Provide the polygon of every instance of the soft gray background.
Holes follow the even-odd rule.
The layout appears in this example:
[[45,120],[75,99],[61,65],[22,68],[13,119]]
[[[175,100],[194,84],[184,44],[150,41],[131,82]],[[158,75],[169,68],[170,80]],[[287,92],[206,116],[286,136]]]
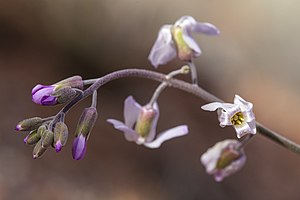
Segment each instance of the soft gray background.
[[[25,135],[15,133],[14,128],[18,121],[34,116],[46,117],[55,114],[59,107],[41,107],[31,102],[30,89],[38,83],[50,84],[72,75],[79,74],[86,78],[98,77],[118,69],[131,68],[140,68],[153,69],[146,58],[162,24],[175,22],[181,15],[193,15],[197,20],[211,22],[221,29],[220,37],[195,36],[204,52],[196,62],[201,86],[227,101],[232,101],[235,93],[254,103],[257,119],[269,127],[300,143],[299,130],[299,96],[300,4],[298,0],[254,0],[250,1],[230,0],[192,0],[188,1],[168,0],[154,0],[150,1],[134,0],[62,0],[56,1],[4,0],[0,2],[0,70],[1,112],[0,159],[0,199],[22,199],[26,200],[41,199],[68,199],[143,200],[162,199],[166,200],[227,199],[296,200],[300,198],[299,186],[300,180],[300,157],[290,152],[261,136],[257,136],[247,147],[246,151],[248,158],[247,163],[241,171],[220,183],[215,183],[212,177],[207,175],[199,160],[200,155],[209,147],[222,139],[235,137],[234,130],[230,127],[223,129],[219,128],[215,113],[202,112],[200,108],[205,102],[189,94],[173,89],[166,90],[159,99],[161,114],[158,126],[159,131],[181,124],[189,124],[190,134],[183,138],[167,142],[159,150],[150,150],[126,141],[121,134],[104,121],[108,118],[122,119],[123,101],[128,95],[133,95],[141,103],[147,103],[157,83],[151,81],[134,78],[115,81],[102,88],[99,93],[99,118],[90,138],[86,158],[81,161],[73,161],[71,154],[72,136],[82,109],[89,105],[90,99],[84,101],[68,114],[66,119],[70,130],[70,138],[67,146],[59,155],[50,149],[42,159],[33,160],[31,156],[32,148],[24,145],[22,140]],[[174,61],[165,66],[159,67],[158,71],[167,73],[183,64],[178,61]]]

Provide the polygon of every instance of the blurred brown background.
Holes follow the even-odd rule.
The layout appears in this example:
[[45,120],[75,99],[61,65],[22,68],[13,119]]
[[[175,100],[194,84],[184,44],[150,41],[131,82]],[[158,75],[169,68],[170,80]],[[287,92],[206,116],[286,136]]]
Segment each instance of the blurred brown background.
[[[16,134],[13,129],[18,121],[34,116],[47,117],[56,113],[60,107],[41,107],[31,102],[30,89],[38,83],[50,84],[72,75],[79,74],[86,78],[98,77],[118,69],[131,68],[140,68],[153,69],[147,59],[148,54],[161,25],[174,22],[183,15],[190,15],[201,21],[209,21],[221,29],[220,37],[195,36],[203,51],[202,56],[196,60],[201,86],[227,101],[232,101],[235,93],[254,103],[256,116],[260,122],[294,140],[300,143],[299,128],[299,95],[300,9],[300,3],[296,0],[255,0],[249,1],[229,0],[225,1],[211,0],[192,0],[188,1],[168,0],[164,1],[158,0],[149,1],[135,0],[77,0],[43,1],[1,0],[0,5],[0,71],[1,111],[0,168],[0,199],[19,200],[47,199],[98,200],[145,200],[160,199],[164,200],[233,199],[295,200],[300,198],[300,157],[290,152],[261,136],[257,136],[247,147],[246,151],[248,158],[247,163],[241,171],[220,183],[216,183],[211,176],[207,175],[204,168],[199,161],[199,157],[206,149],[222,139],[236,137],[232,127],[221,129],[218,125],[215,113],[202,112],[200,108],[205,102],[189,94],[173,89],[164,91],[159,100],[161,115],[158,126],[158,132],[180,124],[189,124],[190,132],[188,136],[167,142],[159,150],[150,150],[126,141],[121,133],[105,122],[107,118],[123,119],[123,100],[131,93],[142,105],[148,101],[158,83],[151,81],[134,78],[114,81],[102,88],[99,93],[98,109],[100,117],[91,135],[85,160],[75,161],[71,157],[72,136],[82,109],[89,105],[90,99],[85,100],[70,112],[66,119],[70,132],[68,146],[59,154],[49,150],[41,159],[33,160],[31,156],[32,148],[23,144],[23,134]],[[161,72],[168,72],[183,64],[175,61],[157,69]]]

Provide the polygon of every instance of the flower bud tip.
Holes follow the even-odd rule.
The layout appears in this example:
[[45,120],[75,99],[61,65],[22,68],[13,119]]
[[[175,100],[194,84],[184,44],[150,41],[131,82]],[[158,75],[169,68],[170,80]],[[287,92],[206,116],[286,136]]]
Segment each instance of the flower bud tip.
[[58,141],[55,145],[55,149],[57,153],[61,151],[62,149],[62,145],[60,141]]

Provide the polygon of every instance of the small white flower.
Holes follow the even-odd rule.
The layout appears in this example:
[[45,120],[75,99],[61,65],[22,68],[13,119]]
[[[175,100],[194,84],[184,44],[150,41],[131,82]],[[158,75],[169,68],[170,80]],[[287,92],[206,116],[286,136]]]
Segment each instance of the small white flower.
[[239,143],[237,140],[229,140],[229,139],[217,143],[212,147],[207,150],[201,157],[201,161],[202,163],[206,168],[206,172],[209,174],[214,175],[215,180],[218,182],[222,181],[224,178],[229,176],[237,171],[244,165],[246,161],[246,157],[244,152],[243,149],[238,149]]
[[119,121],[114,119],[108,119],[107,121],[113,125],[117,129],[123,132],[125,136],[126,140],[135,142],[140,145],[141,144],[149,148],[159,148],[162,143],[173,138],[185,135],[188,133],[188,127],[185,125],[178,126],[165,131],[160,134],[156,137],[156,127],[159,116],[159,108],[156,102],[153,107],[147,105],[143,107],[134,100],[132,96],[128,96],[124,103],[124,115],[125,123]]
[[165,64],[174,58],[177,54],[179,59],[185,61],[191,61],[192,58],[197,57],[202,53],[200,48],[192,36],[192,32],[198,33],[202,33],[208,35],[218,35],[220,32],[215,26],[209,23],[205,23],[197,22],[193,17],[189,16],[183,16],[172,25],[166,25],[162,26],[158,34],[158,36],[151,50],[148,58],[154,67],[156,67],[159,65]]
[[224,127],[228,125],[233,125],[236,131],[238,139],[247,134],[256,134],[256,125],[255,118],[254,114],[252,110],[253,108],[253,104],[244,100],[240,96],[236,95],[235,94],[234,102],[233,104],[229,103],[224,103],[216,102],[207,104],[200,107],[204,110],[209,111],[213,111],[217,110],[219,122],[221,127]]

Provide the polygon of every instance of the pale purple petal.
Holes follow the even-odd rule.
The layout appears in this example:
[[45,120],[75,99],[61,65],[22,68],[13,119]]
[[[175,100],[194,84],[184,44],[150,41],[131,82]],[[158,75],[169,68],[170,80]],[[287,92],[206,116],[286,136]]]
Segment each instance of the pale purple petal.
[[32,101],[38,104],[45,105],[53,105],[57,104],[57,98],[53,96],[51,96],[54,92],[55,87],[51,85],[49,86],[47,86],[39,84],[33,88],[32,91]]
[[170,129],[164,132],[159,135],[158,136],[154,141],[148,143],[144,143],[145,146],[149,148],[158,148],[160,147],[162,143],[173,138],[186,135],[188,132],[188,127],[186,125],[182,125]]
[[218,102],[214,102],[212,103],[206,104],[202,106],[201,105],[201,109],[205,110],[206,111],[214,111],[218,109],[218,108],[222,108],[223,107],[223,103]]
[[79,160],[83,158],[85,154],[87,146],[86,143],[86,139],[81,133],[79,136],[74,139],[72,150],[73,157],[75,160]]
[[214,25],[209,23],[204,23],[198,22],[193,26],[192,31],[196,33],[202,33],[208,35],[218,35],[220,34],[220,30],[215,26]]
[[193,27],[196,26],[197,22],[193,17],[189,16],[183,16],[175,22],[174,26],[178,26],[182,28],[182,29],[188,31],[186,32],[191,33],[193,31]]
[[226,111],[222,109],[218,109],[218,119],[220,123],[220,126],[223,127],[227,126],[228,125],[232,125],[231,120],[231,116],[227,114],[229,113],[227,112]]
[[130,97],[127,97],[124,103],[124,118],[126,126],[130,127],[128,128],[133,128],[133,127],[136,122],[141,109],[141,108],[140,104],[137,103],[132,96],[128,96]]
[[234,102],[234,104],[240,105],[242,109],[242,111],[249,111],[253,109],[253,104],[249,102],[246,101],[238,95],[235,95]]
[[108,119],[107,122],[111,123],[114,127],[115,128],[123,132],[127,141],[135,141],[135,143],[138,139],[139,135],[132,129],[128,127],[123,123],[117,120],[112,119]]
[[156,114],[151,125],[151,128],[147,137],[146,138],[146,142],[150,142],[155,138],[156,134],[156,128],[159,117],[160,114],[159,109],[157,102],[155,102],[153,106],[154,111],[155,109]]
[[200,56],[201,52],[201,49],[200,48],[194,39],[187,30],[183,29],[183,38],[186,44],[192,49],[194,53],[193,56],[196,57]]
[[148,57],[149,60],[154,67],[158,67],[158,65],[160,65],[165,64],[174,58],[175,58],[176,54],[176,48],[174,43],[172,39],[171,29],[172,25],[166,25],[162,26],[158,34],[158,36],[152,48]]

